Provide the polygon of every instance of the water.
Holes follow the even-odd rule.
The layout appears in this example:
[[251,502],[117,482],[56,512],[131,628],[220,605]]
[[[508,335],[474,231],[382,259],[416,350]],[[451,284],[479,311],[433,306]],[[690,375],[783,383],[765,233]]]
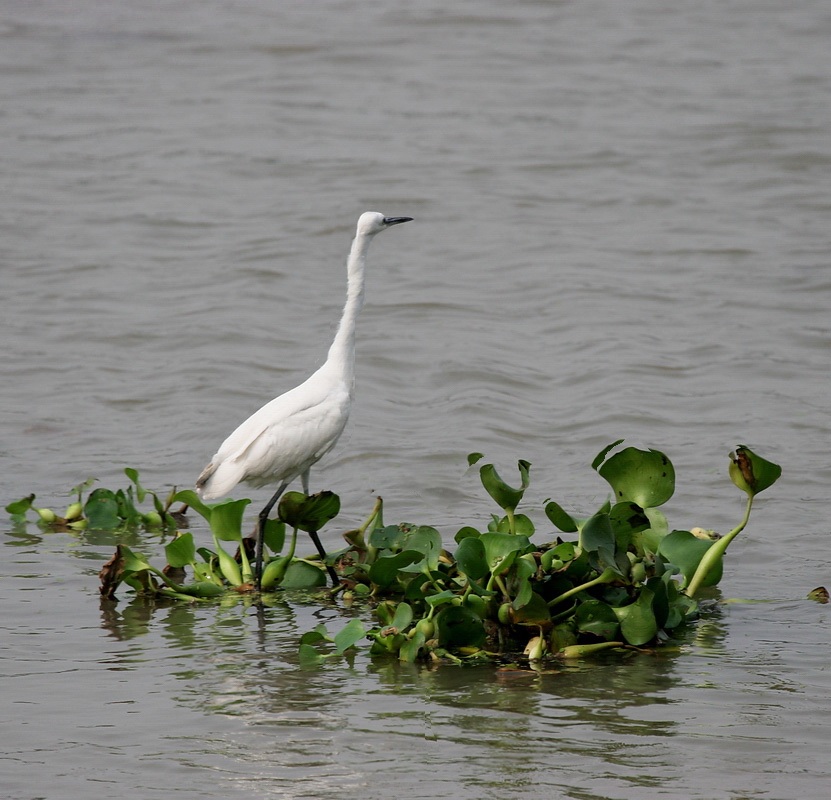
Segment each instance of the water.
[[[830,577],[827,545],[829,306],[831,14],[821,2],[715,4],[480,2],[393,7],[380,3],[73,3],[5,3],[0,11],[0,59],[4,190],[0,196],[3,411],[0,493],[7,501],[35,491],[43,504],[62,506],[67,488],[93,474],[106,486],[123,486],[122,467],[136,466],[147,486],[189,485],[225,434],[264,400],[301,380],[324,358],[343,301],[345,256],[357,215],[368,207],[417,218],[373,243],[366,306],[358,327],[358,399],[345,438],[311,480],[342,495],[342,528],[364,518],[376,493],[387,501],[387,519],[431,522],[448,534],[491,511],[464,456],[482,450],[507,476],[520,456],[533,462],[529,513],[542,524],[541,501],[552,496],[580,514],[596,509],[606,490],[587,465],[602,447],[618,438],[663,449],[675,462],[680,484],[666,511],[675,526],[733,527],[742,502],[725,478],[726,453],[741,441],[783,465],[783,479],[760,499],[749,529],[733,544],[722,592],[772,603],[728,606],[698,626],[681,650],[535,674],[412,670],[363,658],[307,673],[296,666],[296,638],[319,620],[299,598],[259,616],[249,607],[144,610],[128,601],[99,608],[95,575],[115,544],[112,537],[7,530],[2,564],[3,794],[16,799],[134,795],[149,798],[393,796],[621,798],[805,798],[828,794],[828,610],[800,598]],[[132,544],[154,553],[159,540],[141,535]]]

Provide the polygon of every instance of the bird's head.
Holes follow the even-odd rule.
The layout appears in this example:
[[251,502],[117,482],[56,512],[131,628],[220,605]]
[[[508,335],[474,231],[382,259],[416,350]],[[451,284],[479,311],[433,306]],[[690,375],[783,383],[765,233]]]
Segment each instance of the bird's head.
[[382,214],[378,212],[365,212],[360,216],[357,227],[357,235],[372,236],[394,225],[413,220],[411,217],[386,217]]

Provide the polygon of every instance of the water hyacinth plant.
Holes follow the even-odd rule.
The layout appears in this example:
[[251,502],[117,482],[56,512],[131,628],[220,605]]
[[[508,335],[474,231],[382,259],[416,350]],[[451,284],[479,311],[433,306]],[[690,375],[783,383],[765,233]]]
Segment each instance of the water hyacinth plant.
[[[675,471],[669,459],[659,451],[625,447],[620,440],[603,449],[591,465],[609,484],[612,496],[590,516],[574,515],[553,499],[544,503],[545,517],[555,527],[535,543],[535,524],[520,509],[530,484],[530,463],[518,461],[519,487],[504,481],[491,463],[478,467],[482,486],[499,509],[484,526],[462,526],[448,547],[435,527],[405,523],[386,526],[380,498],[361,527],[344,534],[345,547],[322,560],[296,556],[297,531],[318,531],[339,513],[340,501],[331,491],[309,496],[290,491],[281,498],[275,520],[270,520],[265,533],[266,558],[259,601],[267,604],[274,591],[293,589],[325,591],[327,569],[337,574],[339,588],[325,593],[327,604],[339,593],[345,606],[362,612],[334,634],[321,625],[301,637],[300,661],[314,665],[367,641],[372,655],[412,662],[423,660],[462,663],[521,657],[535,663],[547,657],[571,658],[613,648],[638,648],[659,644],[698,615],[700,592],[721,580],[725,549],[748,523],[754,497],[777,481],[781,468],[740,445],[731,456],[728,475],[747,497],[745,512],[737,527],[722,537],[704,529],[672,530],[661,508],[675,493]],[[213,549],[196,546],[191,533],[179,533],[165,548],[167,566],[155,569],[147,558],[121,545],[101,573],[101,594],[112,599],[123,583],[139,595],[205,603],[228,592],[255,593],[252,571],[253,539],[241,534],[247,500],[231,500],[207,506],[190,490],[173,494],[168,502],[183,502],[206,520],[213,536]],[[467,463],[478,464],[483,456],[474,452]],[[139,478],[129,474],[135,488]],[[21,513],[14,503],[8,510]]]

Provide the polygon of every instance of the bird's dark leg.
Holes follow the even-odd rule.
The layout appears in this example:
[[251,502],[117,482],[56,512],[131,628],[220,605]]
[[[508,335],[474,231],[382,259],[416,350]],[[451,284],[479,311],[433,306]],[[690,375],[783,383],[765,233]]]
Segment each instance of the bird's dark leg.
[[264,533],[267,520],[272,509],[286,488],[288,484],[283,482],[259,514],[258,520],[256,546],[255,561],[255,581],[256,587],[259,591],[262,576],[263,562]]
[[338,587],[340,582],[336,572],[332,566],[325,563],[327,554],[321,543],[318,535],[316,531],[309,531],[310,536],[317,549],[323,563],[332,581],[333,587]]

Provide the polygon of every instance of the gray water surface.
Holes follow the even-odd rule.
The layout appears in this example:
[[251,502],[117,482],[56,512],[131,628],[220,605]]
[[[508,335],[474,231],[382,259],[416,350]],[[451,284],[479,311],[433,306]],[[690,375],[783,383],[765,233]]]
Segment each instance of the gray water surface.
[[[21,800],[133,796],[145,798],[524,797],[796,800],[829,794],[829,609],[803,600],[810,588],[831,582],[828,533],[831,171],[831,14],[825,2],[649,3],[308,3],[31,1],[0,6],[0,274],[3,280],[0,493],[6,502],[30,493],[61,510],[68,488],[92,475],[113,489],[124,485],[123,466],[137,467],[149,487],[189,486],[227,432],[266,400],[303,380],[324,358],[343,303],[346,253],[358,214],[369,208],[416,218],[373,243],[359,329],[356,403],[344,440],[312,473],[312,487],[339,492],[344,510],[324,539],[331,547],[384,496],[387,520],[436,524],[450,541],[461,524],[485,524],[492,509],[465,457],[480,450],[508,477],[518,457],[533,462],[527,512],[548,535],[542,504],[550,496],[582,515],[601,504],[607,487],[588,466],[599,450],[618,438],[667,452],[678,470],[677,494],[665,508],[672,526],[730,529],[741,516],[742,498],[726,477],[727,453],[742,442],[783,466],[783,480],[759,498],[749,529],[732,544],[721,595],[768,602],[726,605],[698,624],[679,648],[536,673],[411,669],[358,656],[310,672],[297,668],[297,638],[322,620],[336,628],[345,617],[295,598],[259,614],[248,604],[147,610],[124,594],[116,607],[98,604],[96,575],[117,541],[107,533],[53,534],[7,524],[1,565],[2,795]],[[152,555],[161,538],[138,533],[127,542]],[[262,504],[268,492],[238,490]]]

